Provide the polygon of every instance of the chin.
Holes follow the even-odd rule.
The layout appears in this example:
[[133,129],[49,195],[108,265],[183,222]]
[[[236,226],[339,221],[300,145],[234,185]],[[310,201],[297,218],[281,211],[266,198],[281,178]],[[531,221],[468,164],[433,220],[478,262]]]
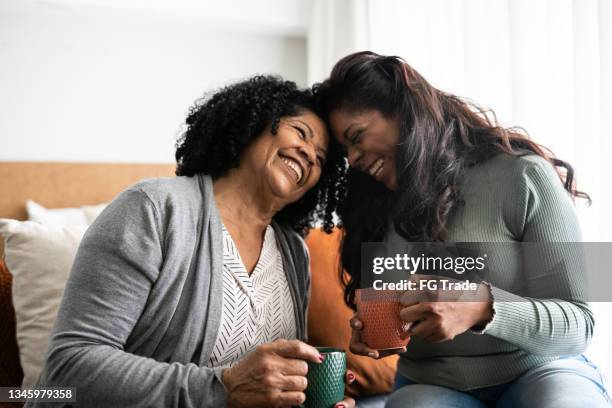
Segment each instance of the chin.
[[398,189],[396,178],[391,174],[382,174],[382,177],[381,177],[377,180],[382,184],[388,189],[393,191]]
[[293,182],[291,182],[284,177],[282,179],[278,178],[274,180],[270,184],[272,192],[274,195],[287,201],[287,204],[297,201],[302,195],[298,193],[299,187]]
[[384,181],[383,183],[387,189],[393,191],[397,190],[398,187],[396,181],[394,180],[390,181]]

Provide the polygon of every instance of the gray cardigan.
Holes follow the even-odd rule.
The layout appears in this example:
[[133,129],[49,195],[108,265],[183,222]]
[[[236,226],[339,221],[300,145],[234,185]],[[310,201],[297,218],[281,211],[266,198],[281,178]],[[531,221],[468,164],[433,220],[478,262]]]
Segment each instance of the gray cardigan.
[[[226,405],[226,391],[220,380],[220,370],[206,367],[216,339],[222,312],[222,234],[220,217],[214,201],[211,178],[206,176],[146,180],[124,191],[108,206],[87,231],[79,248],[64,294],[38,386],[76,387],[76,406],[218,407]],[[272,222],[293,300],[298,339],[306,338],[305,318],[309,289],[309,261],[306,246],[298,233]]]

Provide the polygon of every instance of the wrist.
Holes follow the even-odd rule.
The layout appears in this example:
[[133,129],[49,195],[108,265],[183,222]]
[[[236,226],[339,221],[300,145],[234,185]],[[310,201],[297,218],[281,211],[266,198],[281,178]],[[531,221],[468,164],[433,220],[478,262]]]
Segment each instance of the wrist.
[[227,396],[227,408],[234,408],[239,405],[234,400],[232,393],[233,381],[233,371],[231,366],[222,370],[220,375],[222,383],[225,389]]
[[230,367],[223,369],[221,372],[221,381],[223,385],[228,393],[228,395],[231,388],[231,367]]
[[482,306],[481,310],[480,319],[477,321],[476,326],[484,326],[488,323],[490,322],[493,317],[493,311],[492,302],[493,301],[489,300],[488,301],[482,302]]
[[494,314],[492,297],[490,287],[484,283],[480,283],[478,288],[478,292],[477,298],[480,300],[477,302],[478,306],[478,311],[476,321],[472,328],[484,327],[488,323],[492,320]]

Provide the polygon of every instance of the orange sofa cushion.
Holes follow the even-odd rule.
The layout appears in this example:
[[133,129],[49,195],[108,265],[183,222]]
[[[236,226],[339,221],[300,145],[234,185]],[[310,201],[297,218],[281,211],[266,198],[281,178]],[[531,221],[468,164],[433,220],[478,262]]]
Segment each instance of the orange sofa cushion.
[[361,396],[386,393],[391,392],[395,377],[398,356],[392,356],[379,360],[353,354],[348,350],[351,333],[349,321],[354,312],[343,302],[343,289],[338,278],[339,249],[341,237],[341,230],[335,229],[330,235],[319,229],[313,229],[305,239],[310,252],[311,266],[311,296],[308,313],[308,330],[309,342],[316,346],[328,346],[341,348],[347,351],[347,360],[348,368],[356,374],[356,382],[349,387],[349,393],[353,396]]

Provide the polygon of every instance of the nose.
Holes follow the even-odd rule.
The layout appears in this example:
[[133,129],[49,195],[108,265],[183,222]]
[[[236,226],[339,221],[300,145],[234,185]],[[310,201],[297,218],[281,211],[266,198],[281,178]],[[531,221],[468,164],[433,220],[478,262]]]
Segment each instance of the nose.
[[314,148],[309,144],[305,144],[299,147],[299,153],[308,163],[311,167],[316,161],[316,154]]
[[347,157],[349,164],[349,166],[354,167],[356,167],[356,163],[360,160],[363,155],[363,153],[358,149],[356,147],[350,146],[347,150]]

